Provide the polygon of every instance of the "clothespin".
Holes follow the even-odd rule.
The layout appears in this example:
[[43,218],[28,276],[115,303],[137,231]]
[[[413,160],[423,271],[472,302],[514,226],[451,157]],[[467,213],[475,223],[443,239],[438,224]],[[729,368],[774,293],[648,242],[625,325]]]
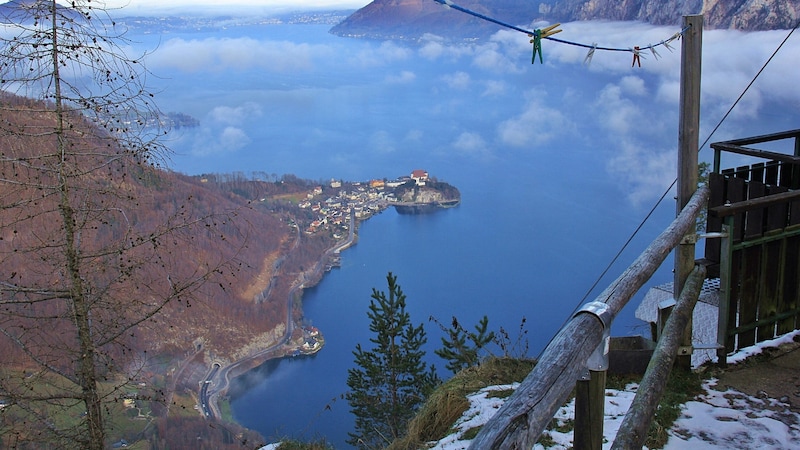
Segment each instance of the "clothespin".
[[641,51],[639,46],[636,46],[631,50],[633,54],[633,58],[632,67],[638,63],[638,67],[641,67]]
[[542,29],[536,29],[532,35],[528,36],[532,38],[530,41],[533,45],[532,64],[535,63],[536,55],[538,54],[540,62],[543,64],[542,52],[541,47],[541,39],[548,37],[563,31],[559,29],[555,29],[560,26],[560,22]]
[[653,56],[655,60],[657,60],[661,57],[660,56],[653,45],[651,44],[649,47]]
[[583,62],[584,65],[589,66],[593,57],[595,51],[598,44],[593,42],[592,46],[588,52]]
[[528,36],[531,37],[530,43],[533,43],[532,64],[536,63],[535,62],[536,56],[538,52],[540,61],[543,65],[543,62],[541,48],[541,31],[538,29],[531,35]]
[[547,38],[555,34],[559,33],[564,30],[556,29],[561,25],[560,22],[542,29],[536,31],[540,31],[541,37],[542,38]]
[[681,36],[681,32],[678,32],[668,39],[663,43],[666,48],[672,53],[673,49],[669,44],[673,41],[679,39]]

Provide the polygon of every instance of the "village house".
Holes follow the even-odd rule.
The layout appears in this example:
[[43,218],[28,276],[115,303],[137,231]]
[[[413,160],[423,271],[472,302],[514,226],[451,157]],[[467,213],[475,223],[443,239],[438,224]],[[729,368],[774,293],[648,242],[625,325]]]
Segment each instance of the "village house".
[[428,172],[420,169],[415,169],[417,170],[413,170],[410,176],[415,181],[418,186],[424,186],[428,178]]

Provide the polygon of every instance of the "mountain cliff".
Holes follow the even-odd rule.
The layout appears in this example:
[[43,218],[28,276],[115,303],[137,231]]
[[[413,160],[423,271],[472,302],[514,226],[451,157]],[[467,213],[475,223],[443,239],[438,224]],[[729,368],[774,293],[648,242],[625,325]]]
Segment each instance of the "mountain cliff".
[[545,9],[544,18],[554,21],[602,20],[636,20],[658,25],[672,25],[679,24],[682,15],[703,14],[705,27],[709,29],[736,29],[746,31],[781,29],[790,29],[796,25],[800,11],[800,0],[624,0],[620,1],[604,0],[562,0]]
[[[538,20],[557,22],[597,20],[641,21],[659,25],[679,25],[683,15],[703,14],[706,29],[736,29],[744,31],[751,31],[794,28],[800,16],[800,0],[560,0],[533,3],[519,0],[453,0],[458,5],[507,23],[525,27]],[[331,29],[331,33],[341,36],[380,39],[398,39],[417,40],[427,33],[458,39],[475,39],[485,37],[498,30],[498,25],[448,8],[433,0],[374,0]]]

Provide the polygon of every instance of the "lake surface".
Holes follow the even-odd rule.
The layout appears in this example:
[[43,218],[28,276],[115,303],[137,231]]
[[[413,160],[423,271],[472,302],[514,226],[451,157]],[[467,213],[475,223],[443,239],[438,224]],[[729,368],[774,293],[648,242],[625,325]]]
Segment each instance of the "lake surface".
[[[453,316],[471,328],[485,314],[492,329],[503,328],[514,342],[513,355],[535,357],[577,307],[591,300],[618,276],[675,215],[674,202],[669,194],[594,291],[592,286],[675,176],[677,129],[677,55],[666,53],[660,61],[647,60],[642,71],[629,69],[630,55],[596,55],[591,67],[582,66],[583,55],[549,42],[544,48],[545,65],[531,65],[528,38],[502,33],[480,46],[449,45],[435,38],[422,45],[342,39],[328,34],[329,25],[271,25],[230,27],[194,32],[134,36],[140,46],[159,45],[148,60],[160,108],[197,116],[202,126],[171,135],[174,169],[189,174],[236,171],[294,175],[314,180],[392,178],[420,169],[461,189],[463,203],[457,208],[421,216],[404,216],[388,210],[361,225],[358,244],[342,253],[342,264],[302,297],[306,320],[324,333],[327,346],[313,357],[273,361],[239,379],[232,391],[233,414],[238,423],[261,432],[267,439],[322,437],[341,449],[354,421],[343,397],[356,343],[367,344],[370,336],[366,314],[372,287],[385,290],[387,271],[397,275],[413,321],[426,323],[429,359],[444,377],[450,376],[433,353],[443,335],[429,316],[448,324]],[[725,139],[790,129],[797,118],[796,110],[781,114],[760,111],[756,120],[746,114],[734,118],[719,131]],[[632,24],[622,33],[602,33],[604,25],[571,27],[576,38],[618,40],[621,45],[668,37],[677,30]],[[645,288],[613,323],[612,335],[647,334],[647,328],[632,316]],[[702,129],[710,129],[732,98],[709,95]],[[672,281],[670,258],[647,286]],[[732,91],[745,83],[730,82]]]

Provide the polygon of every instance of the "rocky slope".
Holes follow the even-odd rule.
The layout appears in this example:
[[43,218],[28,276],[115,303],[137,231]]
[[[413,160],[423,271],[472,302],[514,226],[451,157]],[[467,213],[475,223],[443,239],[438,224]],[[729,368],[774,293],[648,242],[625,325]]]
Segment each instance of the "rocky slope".
[[424,185],[417,185],[411,182],[401,186],[395,189],[395,195],[398,201],[407,204],[403,205],[395,204],[394,206],[398,213],[405,214],[422,214],[432,212],[442,208],[447,208],[457,206],[460,202],[460,193],[456,187],[444,182],[430,180]]
[[552,21],[601,20],[637,20],[659,25],[674,25],[680,23],[681,16],[691,14],[703,14],[706,29],[735,29],[749,31],[793,28],[797,23],[800,12],[800,0],[624,0],[620,1],[604,0],[562,0],[549,7],[544,8],[543,17]]
[[[641,21],[659,25],[680,25],[682,15],[703,14],[706,29],[734,29],[750,31],[794,28],[800,16],[800,0],[570,0],[542,1],[533,4],[522,0],[452,0],[455,4],[513,25],[528,27],[536,21],[564,22],[584,20],[606,20]],[[452,39],[475,39],[485,37],[498,30],[499,26],[446,7],[433,0],[375,0],[331,29],[331,33],[342,36],[381,39],[395,39],[416,40],[428,33]]]

